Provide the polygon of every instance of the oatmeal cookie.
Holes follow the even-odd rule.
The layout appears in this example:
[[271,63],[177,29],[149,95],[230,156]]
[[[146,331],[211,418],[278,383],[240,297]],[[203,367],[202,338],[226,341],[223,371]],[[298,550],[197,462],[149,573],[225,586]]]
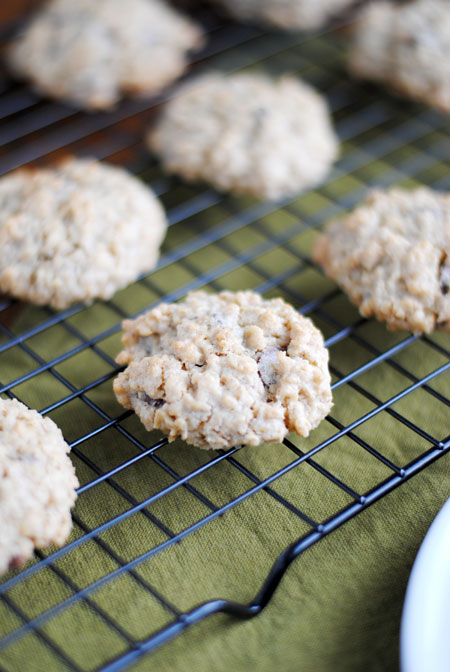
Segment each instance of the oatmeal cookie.
[[322,265],[326,273],[343,288],[365,317],[374,316],[386,322],[390,329],[408,329],[414,332],[431,332],[436,328],[450,332],[450,194],[441,194],[424,187],[411,191],[393,189],[387,192],[377,191],[368,196],[364,203],[347,216],[330,224],[323,235],[318,239],[314,253],[315,260]]
[[166,221],[163,209],[151,190],[123,169],[91,160],[71,158],[52,169],[22,169],[0,179],[0,291],[39,304],[48,304],[60,310],[75,301],[90,302],[96,297],[109,298],[120,288],[135,280],[139,273],[150,270],[156,264],[160,244],[166,229]]
[[83,108],[109,108],[117,102],[122,93],[134,95],[156,94],[178,77],[187,65],[186,51],[200,47],[203,42],[203,32],[197,25],[160,0],[50,0],[30,23],[23,34],[11,45],[8,60],[14,72],[32,81],[38,90],[52,97],[65,99]]
[[338,17],[340,13],[355,4],[355,0],[211,0],[216,4],[220,4],[226,8],[232,16],[239,20],[260,22],[287,30],[297,30],[318,29],[334,18]]
[[44,417],[15,400],[0,399],[0,573],[21,565],[31,556],[34,548],[44,548],[50,544],[63,545],[72,527],[70,511],[76,499],[76,489],[79,484],[71,461],[67,454],[70,450],[60,430],[52,420]]
[[306,319],[281,299],[265,300],[259,295],[250,291],[233,293],[227,291],[214,295],[198,292],[189,293],[184,303],[161,305],[133,321],[125,321],[123,341],[125,348],[117,358],[118,363],[129,365],[114,381],[114,390],[120,404],[135,411],[148,430],[159,429],[169,435],[169,442],[179,437],[198,447],[216,449],[281,441],[290,430],[306,437],[327,414],[332,404],[327,352],[320,332]]
[[247,193],[263,199],[275,200],[301,192],[323,181],[338,153],[338,142],[333,131],[325,100],[308,85],[292,77],[285,77],[275,82],[263,75],[240,74],[227,77],[217,73],[206,75],[186,85],[177,96],[168,102],[155,129],[150,131],[148,141],[150,148],[161,157],[164,168],[189,180],[207,180],[220,190]]
[[417,100],[423,101],[446,112],[450,112],[450,5],[448,0],[414,0],[403,5],[395,5],[385,1],[372,3],[364,10],[355,27],[353,44],[349,56],[349,69],[356,76],[385,84],[397,92]]

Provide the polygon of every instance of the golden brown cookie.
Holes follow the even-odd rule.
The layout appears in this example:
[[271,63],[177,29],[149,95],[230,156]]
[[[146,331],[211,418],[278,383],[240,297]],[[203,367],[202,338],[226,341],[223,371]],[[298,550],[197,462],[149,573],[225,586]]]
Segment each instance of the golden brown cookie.
[[450,5],[448,0],[414,0],[404,4],[394,4],[386,1],[370,3],[362,12],[361,17],[355,25],[353,45],[349,57],[349,68],[356,76],[385,84],[398,93],[426,102],[441,109],[446,112],[450,112]]
[[151,270],[158,259],[160,245],[166,229],[166,218],[162,207],[150,189],[123,169],[92,160],[70,159],[51,169],[19,170],[0,179],[0,291],[39,304],[48,304],[59,309],[77,301],[89,303],[96,297],[109,298],[120,288],[135,280],[140,273]]
[[436,328],[450,332],[450,194],[439,193],[423,187],[412,191],[393,189],[387,192],[377,191],[368,196],[365,202],[346,217],[332,222],[318,240],[314,254],[315,260],[322,265],[326,273],[345,290],[364,316],[374,316],[383,321],[392,329],[408,329],[414,332],[431,332]]
[[327,414],[332,404],[328,356],[321,334],[310,321],[281,299],[264,300],[259,294],[249,292],[224,292],[214,295],[198,292],[189,293],[184,303],[162,304],[134,321],[125,321],[123,341],[125,348],[117,358],[118,363],[129,365],[114,381],[114,390],[119,401],[124,407],[134,409],[147,429],[159,429],[169,435],[169,442],[179,437],[193,445],[206,449],[228,448],[244,444],[257,445],[262,443],[280,441],[292,430],[305,437]]
[[153,94],[158,93],[179,76],[187,66],[187,51],[201,47],[203,40],[203,31],[189,19],[161,0],[50,0],[35,16],[23,33],[10,48],[9,63],[17,74],[30,80],[38,90],[50,96],[65,99],[83,108],[108,108],[115,104],[123,93],[132,95]]
[[239,74],[226,77],[219,73],[212,73],[190,82],[165,107],[155,129],[150,131],[148,138],[150,148],[160,156],[164,168],[169,172],[177,173],[186,179],[208,181],[220,190],[251,194],[262,199],[275,200],[296,194],[315,186],[324,180],[338,154],[338,142],[333,130],[325,99],[308,85],[291,76],[275,81],[261,74]]
[[260,22],[286,30],[298,30],[317,29],[323,26],[331,19],[337,18],[345,10],[355,4],[355,0],[211,0],[227,9],[231,15],[240,20]]
[[28,408],[16,400],[0,400],[0,573],[4,573],[9,568],[20,566],[31,556],[34,548],[44,548],[50,544],[63,545],[72,527],[70,511],[76,499],[76,489],[79,484],[71,461],[67,454],[70,450],[59,429],[53,421]]

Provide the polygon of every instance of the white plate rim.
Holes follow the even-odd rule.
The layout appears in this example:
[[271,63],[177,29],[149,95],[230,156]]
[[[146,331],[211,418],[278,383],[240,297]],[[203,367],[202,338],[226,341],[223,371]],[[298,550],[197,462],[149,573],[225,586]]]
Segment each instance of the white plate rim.
[[400,659],[402,672],[448,672],[450,668],[450,638],[448,632],[448,626],[450,622],[450,498],[444,505],[432,523],[420,547],[408,582],[403,609],[400,636]]

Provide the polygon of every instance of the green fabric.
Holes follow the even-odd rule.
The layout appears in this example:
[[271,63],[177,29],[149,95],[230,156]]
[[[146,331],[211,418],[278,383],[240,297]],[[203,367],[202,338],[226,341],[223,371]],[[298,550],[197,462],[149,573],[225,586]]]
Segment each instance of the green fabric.
[[[216,615],[136,664],[132,670],[282,670],[286,672],[387,671],[398,669],[398,633],[405,586],[415,554],[431,520],[449,495],[449,460],[446,456],[339,530],[314,546],[293,563],[268,608],[258,617],[247,623]],[[172,618],[144,586],[145,581],[182,611],[218,596],[246,602],[255,595],[277,555],[291,542],[309,531],[309,526],[267,492],[260,492],[166,549],[89,593],[90,604],[80,599],[41,624],[41,631],[84,671],[93,670],[126,651],[129,646],[121,633],[110,628],[101,613],[108,614],[131,639],[144,640]],[[164,294],[182,295],[188,287],[206,284],[211,289],[265,288],[266,278],[280,276],[277,287],[265,295],[281,295],[297,307],[331,293],[321,308],[345,327],[358,321],[358,313],[321,273],[301,261],[309,255],[317,232],[309,226],[343,210],[346,197],[357,201],[366,187],[388,172],[390,182],[402,183],[405,168],[392,170],[422,151],[419,144],[379,159],[365,158],[359,171],[346,176],[337,168],[327,187],[297,199],[288,209],[273,211],[244,226],[243,219],[230,220],[230,213],[255,208],[253,201],[229,197],[171,228],[164,248],[166,253],[185,245],[202,248],[150,275],[148,282],[140,282],[116,294],[115,304],[130,315],[145,308]],[[60,323],[36,335],[0,355],[0,379],[4,385],[45,365],[40,374],[13,386],[12,392],[32,407],[42,410],[85,385],[94,384],[85,396],[95,408],[76,396],[51,414],[71,443],[123,413],[112,394],[111,365],[99,352],[114,358],[120,347],[119,331],[98,338],[94,347],[83,347],[83,342],[119,324],[118,314],[111,306],[99,303],[68,318],[68,328]],[[85,588],[169,538],[146,514],[137,512],[100,535],[101,544],[92,539],[59,558],[52,569],[41,570],[8,591],[8,597],[29,618],[35,618],[73,594],[73,588]],[[149,456],[113,476],[116,489],[107,481],[81,494],[74,512],[87,528],[94,528],[172,483],[174,478]],[[272,484],[274,491],[319,523],[350,503],[351,497],[305,462]],[[393,472],[349,437],[343,437],[315,455],[315,461],[362,495]],[[387,412],[380,412],[353,432],[399,466],[404,466],[430,447],[427,441]],[[67,669],[45,640],[29,633],[0,653],[0,667],[11,672],[37,672]],[[148,507],[148,513],[176,534],[201,519],[212,510],[187,488],[180,487]],[[428,391],[419,388],[394,405],[394,410],[440,440],[449,434],[448,407]],[[253,483],[226,459],[189,482],[217,508],[251,488]],[[140,453],[137,447],[113,426],[76,445],[83,456],[105,472]],[[447,359],[432,343],[449,346],[448,335],[438,334],[412,343],[392,359],[419,378],[445,364]],[[386,361],[356,378],[355,383],[384,402],[411,384],[412,380]],[[233,457],[261,480],[291,462],[296,456],[283,445],[241,450]],[[335,390],[333,417],[346,426],[376,406],[348,383]],[[211,459],[211,454],[177,443],[159,449],[155,456],[182,477]],[[370,351],[348,337],[330,347],[331,365],[343,376],[373,358]],[[357,333],[383,352],[408,335],[387,332],[384,326],[370,321],[357,328]],[[15,335],[25,334],[48,318],[46,310],[30,307],[14,318],[11,329]],[[309,439],[290,438],[304,452],[338,431],[325,420]],[[120,424],[148,447],[160,437],[158,433],[147,434],[133,414]],[[15,630],[23,622],[7,602],[0,601],[1,634]],[[177,184],[163,200],[171,208],[195,196],[202,190]],[[438,163],[417,177],[418,182],[435,181],[449,174],[446,165]],[[97,474],[84,460],[72,454],[81,484],[91,481]],[[317,310],[310,315],[328,338],[339,330]],[[449,373],[432,379],[430,389],[449,395]],[[224,239],[206,245],[205,232],[214,236],[224,224],[228,227]],[[60,379],[44,367],[54,357],[63,358],[54,368]],[[343,143],[343,157],[355,155],[355,143]],[[319,85],[324,72],[312,70],[308,78]],[[149,168],[144,178],[158,177],[158,168]],[[381,140],[391,132],[388,124],[380,134]],[[71,539],[83,534],[76,524]],[[245,266],[245,255],[256,260]],[[277,247],[270,239],[278,235]]]
[[[252,622],[242,623],[216,616],[139,663],[135,669],[165,669],[246,670],[252,664],[263,670],[395,670],[397,666],[397,640],[401,606],[408,573],[419,544],[434,515],[449,494],[447,456],[381,502],[307,552],[293,564],[269,608]],[[267,493],[260,492],[219,518],[135,568],[137,574],[183,611],[215,596],[247,601],[253,597],[278,553],[289,543],[309,530],[307,525]],[[92,670],[126,650],[126,643],[88,604],[78,601],[43,624],[42,630],[84,670]],[[144,639],[170,620],[170,616],[134,577],[125,573],[89,595],[93,603],[112,616],[131,638]],[[273,490],[320,523],[352,499],[305,462],[274,483]],[[315,456],[316,461],[361,494],[389,475],[389,469],[345,436]],[[401,467],[427,449],[427,442],[384,411],[356,429],[355,433]],[[100,539],[126,562],[167,539],[167,535],[141,513],[137,513],[102,534]],[[8,595],[31,619],[71,595],[72,591],[53,571],[43,570],[11,589]],[[54,563],[81,589],[118,568],[117,564],[95,541],[88,541]],[[207,515],[211,510],[183,487],[150,506],[148,511],[176,534]],[[395,410],[439,439],[448,435],[448,407],[420,388],[395,405]],[[218,507],[254,485],[226,460],[193,480],[190,484]],[[131,507],[129,501],[105,482],[85,492],[77,502],[75,513],[90,529]],[[8,670],[65,669],[45,643],[34,635],[27,635],[0,654],[0,665]],[[114,428],[109,428],[77,447],[101,469],[108,470],[137,454],[138,450]],[[139,502],[172,482],[172,477],[147,457],[116,475],[114,481]],[[88,347],[57,365],[54,370],[75,387],[93,382],[110,372],[112,367]],[[76,397],[49,415],[61,426],[67,440],[73,441],[106,421]],[[43,409],[72,391],[46,371],[13,388],[13,392],[32,407]],[[300,268],[287,249],[272,250],[260,268],[294,266],[293,284],[309,300],[333,287],[316,272]],[[262,479],[291,462],[295,456],[285,446],[242,449],[234,458]],[[412,382],[385,362],[355,379],[384,402]],[[45,361],[71,351],[82,343],[61,324],[25,341]],[[447,362],[444,356],[420,339],[393,359],[417,376],[424,376]],[[210,265],[222,263],[209,249],[190,257],[190,273],[168,274],[166,269],[153,274],[151,282],[165,292],[178,288]],[[347,425],[375,406],[347,384],[335,390],[333,417]],[[96,305],[67,320],[82,336],[89,338],[117,323],[117,315],[106,305]],[[156,455],[182,476],[209,460],[210,454],[177,443],[161,448]],[[345,374],[370,359],[370,352],[347,338],[330,348],[332,366]],[[36,369],[37,364],[18,345],[1,360],[3,384]],[[357,332],[383,351],[403,339],[405,334],[393,334],[371,321]],[[121,413],[107,379],[85,396],[112,418]],[[153,298],[142,284],[118,294],[117,301],[133,312]],[[347,325],[356,319],[356,311],[341,295],[330,301],[325,310]],[[16,320],[14,331],[17,335],[34,327],[46,317],[43,309],[29,308]],[[315,233],[296,223],[297,229],[288,246],[307,254]],[[326,421],[306,440],[291,438],[304,451],[337,431]],[[291,229],[294,219],[284,212],[260,221],[261,231]],[[146,433],[133,415],[121,424],[149,447],[159,436]],[[0,603],[2,632],[13,630],[21,621],[6,604]],[[235,239],[250,248],[262,242],[255,231],[243,229]],[[96,474],[77,456],[73,457],[81,483],[89,482]],[[118,333],[100,341],[97,347],[113,356],[119,349]],[[448,394],[449,377],[445,373],[429,384],[436,390]],[[314,319],[328,337],[337,331],[315,314]],[[448,337],[438,333],[432,340],[448,345]],[[77,525],[71,538],[81,535]],[[220,286],[232,285],[220,277]],[[309,203],[306,196],[298,206]]]

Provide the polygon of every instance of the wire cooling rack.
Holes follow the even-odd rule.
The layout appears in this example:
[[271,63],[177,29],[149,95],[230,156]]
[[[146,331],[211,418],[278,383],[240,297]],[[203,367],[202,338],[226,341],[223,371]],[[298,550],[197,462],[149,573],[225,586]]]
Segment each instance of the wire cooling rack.
[[[289,563],[308,548],[449,451],[449,436],[436,436],[434,420],[448,412],[448,336],[420,336],[387,332],[382,325],[362,319],[338,289],[314,266],[309,254],[319,226],[359,202],[369,187],[420,183],[449,190],[450,123],[447,118],[425,107],[393,99],[376,88],[349,80],[344,67],[345,33],[340,30],[312,36],[270,33],[205,16],[210,42],[193,66],[193,71],[211,66],[228,72],[248,68],[300,74],[328,97],[342,145],[342,156],[322,188],[276,205],[220,194],[204,186],[191,186],[164,175],[142,146],[142,134],[163,97],[150,101],[125,101],[112,113],[86,114],[38,97],[26,86],[1,77],[0,174],[30,162],[47,163],[67,153],[97,156],[126,166],[152,185],[167,207],[170,227],[158,268],[113,298],[88,308],[78,305],[61,312],[33,307],[3,297],[0,308],[0,391],[4,396],[15,397],[55,419],[70,443],[81,484],[74,514],[74,533],[65,547],[37,553],[21,572],[10,572],[0,586],[1,670],[19,670],[36,655],[50,669],[118,671],[207,616],[220,611],[240,617],[254,616],[267,604]],[[268,448],[204,452],[178,444],[170,446],[160,434],[145,432],[132,414],[116,405],[110,386],[118,368],[113,359],[120,347],[120,321],[158,303],[182,298],[188,290],[203,287],[213,290],[251,288],[268,296],[282,295],[323,329],[330,352],[335,405],[331,414],[308,440],[289,437],[282,445]],[[230,592],[217,583],[203,594],[203,603],[191,602],[189,586],[157,581],[157,559],[176,551],[184,572],[191,576],[201,530],[217,527],[220,572],[225,573],[226,535],[240,522],[233,515],[257,497],[291,522],[271,571],[255,578],[261,588],[247,604],[214,597]],[[381,424],[393,435],[404,437],[408,452],[398,452],[377,431]],[[88,642],[91,630],[97,634],[88,665],[80,655],[79,641]],[[68,613],[78,620],[75,644],[64,629]],[[425,412],[411,417],[407,401],[418,396]],[[133,595],[125,607],[119,600],[124,579]],[[109,499],[108,511],[96,509],[101,496]],[[251,542],[243,557],[252,562]],[[109,590],[108,602],[99,598]]]

